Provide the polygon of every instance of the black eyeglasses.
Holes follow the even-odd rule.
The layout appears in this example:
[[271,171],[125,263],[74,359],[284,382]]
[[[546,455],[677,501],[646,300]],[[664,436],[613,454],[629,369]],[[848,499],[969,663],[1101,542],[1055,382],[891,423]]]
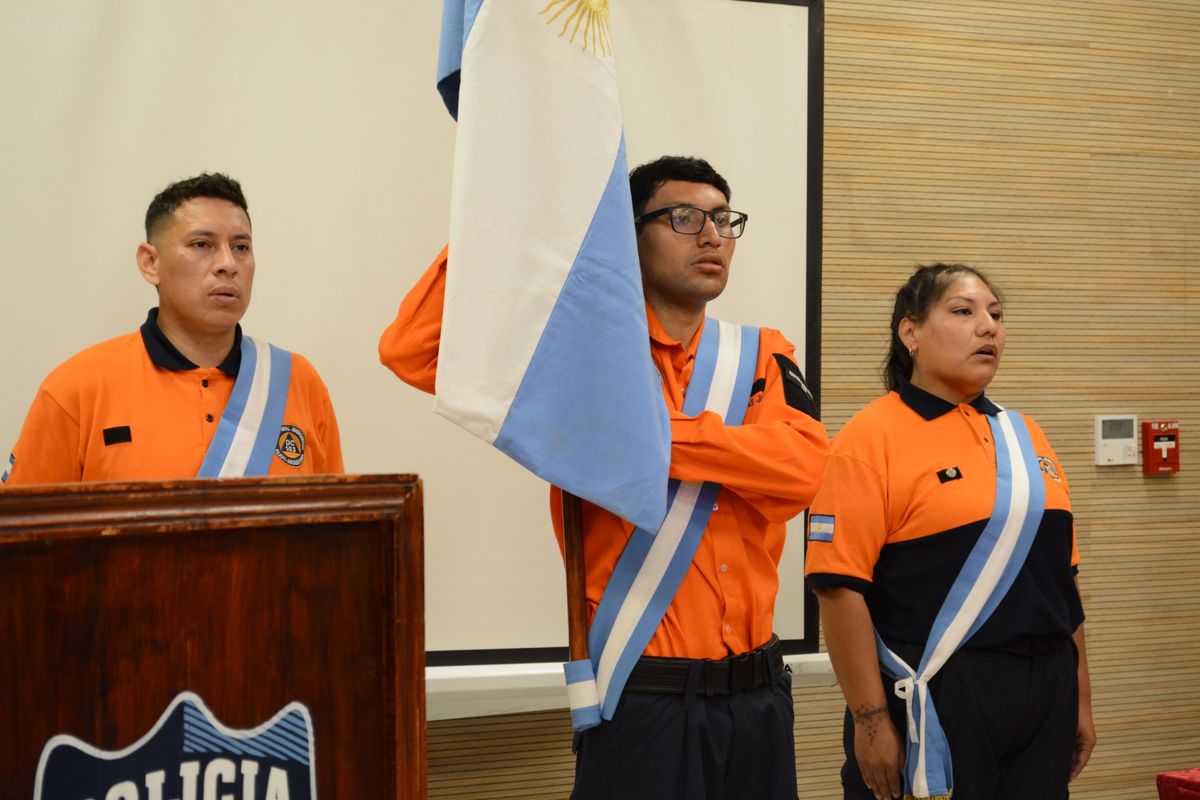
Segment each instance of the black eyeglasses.
[[711,219],[718,235],[723,238],[736,239],[742,235],[748,218],[747,214],[727,209],[718,209],[710,211],[686,205],[676,205],[643,214],[635,220],[636,224],[641,225],[660,216],[668,215],[672,229],[679,234],[694,235],[700,233],[704,226],[706,219]]

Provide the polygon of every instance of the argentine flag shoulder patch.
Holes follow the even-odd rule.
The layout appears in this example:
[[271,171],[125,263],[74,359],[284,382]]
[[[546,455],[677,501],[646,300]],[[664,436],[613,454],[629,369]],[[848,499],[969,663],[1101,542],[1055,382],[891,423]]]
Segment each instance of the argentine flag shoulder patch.
[[7,483],[9,475],[15,463],[15,454],[10,454],[7,465],[5,465],[0,476],[0,484]]
[[832,542],[835,528],[835,516],[831,515],[820,515],[812,514],[809,519],[809,533],[808,537],[809,541]]

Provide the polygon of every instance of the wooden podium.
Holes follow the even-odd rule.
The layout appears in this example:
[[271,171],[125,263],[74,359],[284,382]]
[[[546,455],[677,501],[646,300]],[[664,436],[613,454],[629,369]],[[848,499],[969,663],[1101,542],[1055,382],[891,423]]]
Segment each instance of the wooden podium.
[[32,799],[39,759],[50,737],[66,733],[107,752],[128,748],[147,734],[177,694],[194,691],[224,725],[238,730],[258,726],[295,700],[310,711],[317,793],[320,798],[425,798],[424,628],[421,483],[412,475],[60,485],[0,489],[0,782],[5,797]]

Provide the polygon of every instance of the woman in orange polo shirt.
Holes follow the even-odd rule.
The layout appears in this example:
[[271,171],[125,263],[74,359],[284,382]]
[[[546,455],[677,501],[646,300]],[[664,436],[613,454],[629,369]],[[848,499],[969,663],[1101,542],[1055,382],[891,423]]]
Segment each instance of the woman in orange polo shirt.
[[[981,272],[964,265],[937,264],[919,268],[897,294],[891,322],[891,348],[884,368],[887,393],[854,416],[833,441],[824,483],[811,508],[806,574],[818,596],[829,654],[846,700],[842,781],[846,798],[948,797],[952,787],[955,800],[1008,797],[1063,799],[1069,782],[1084,768],[1095,742],[1083,632],[1083,611],[1075,581],[1078,560],[1067,483],[1055,453],[1034,421],[1003,409],[983,395],[998,367],[1006,343],[1001,301]],[[999,502],[1027,491],[1030,502]],[[1003,564],[1005,572],[977,566]],[[939,723],[945,739],[931,732]]]

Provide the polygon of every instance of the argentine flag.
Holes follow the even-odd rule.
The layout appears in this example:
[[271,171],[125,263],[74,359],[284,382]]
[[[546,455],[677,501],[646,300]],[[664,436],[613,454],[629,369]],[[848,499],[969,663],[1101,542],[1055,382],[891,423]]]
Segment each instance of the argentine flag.
[[500,449],[539,476],[646,529],[657,530],[666,513],[670,431],[658,375],[651,361],[606,3],[577,0],[445,0],[437,84],[457,125],[449,236],[450,256],[436,386],[435,411]]

